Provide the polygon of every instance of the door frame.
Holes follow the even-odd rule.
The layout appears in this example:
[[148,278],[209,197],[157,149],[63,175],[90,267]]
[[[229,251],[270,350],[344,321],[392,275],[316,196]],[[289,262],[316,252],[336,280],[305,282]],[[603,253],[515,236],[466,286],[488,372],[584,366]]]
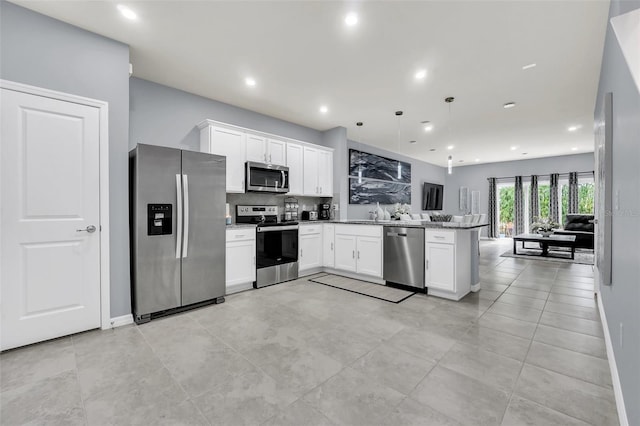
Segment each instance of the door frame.
[[0,79],[0,88],[77,104],[98,108],[99,115],[99,204],[100,256],[100,306],[101,330],[112,328],[110,306],[110,237],[109,214],[109,145],[108,122],[108,102],[79,96],[7,80]]

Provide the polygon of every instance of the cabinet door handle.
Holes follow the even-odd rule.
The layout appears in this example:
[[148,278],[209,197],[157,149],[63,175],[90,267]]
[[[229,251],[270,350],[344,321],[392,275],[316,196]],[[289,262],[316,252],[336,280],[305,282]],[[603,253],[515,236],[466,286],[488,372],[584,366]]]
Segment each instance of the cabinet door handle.
[[267,154],[265,154],[267,153],[263,154],[264,161],[266,164],[267,160]]
[[352,251],[352,258],[355,258],[355,251]]
[[273,155],[269,154],[269,161],[271,164],[272,160],[272,156]]
[[334,244],[332,241],[331,243],[331,250],[332,252],[334,248]]
[[300,257],[303,257],[303,251],[301,248],[300,253]]
[[438,235],[434,235],[434,238],[439,239],[443,239],[446,237]]
[[256,257],[254,254],[254,256],[253,263],[255,267],[256,264]]
[[246,236],[244,234],[240,234],[235,236],[237,237],[235,238],[242,238]]
[[429,261],[427,258],[426,263],[426,269],[429,269]]
[[360,251],[358,251],[358,254],[357,258],[360,259]]

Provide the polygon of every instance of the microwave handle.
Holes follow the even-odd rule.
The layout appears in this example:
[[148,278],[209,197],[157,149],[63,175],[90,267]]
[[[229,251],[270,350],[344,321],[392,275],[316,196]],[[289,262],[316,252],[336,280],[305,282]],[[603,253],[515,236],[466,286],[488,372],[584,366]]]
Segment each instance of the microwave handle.
[[287,187],[286,182],[286,175],[284,171],[282,169],[281,171],[282,179],[282,183],[281,187],[284,188],[286,188]]

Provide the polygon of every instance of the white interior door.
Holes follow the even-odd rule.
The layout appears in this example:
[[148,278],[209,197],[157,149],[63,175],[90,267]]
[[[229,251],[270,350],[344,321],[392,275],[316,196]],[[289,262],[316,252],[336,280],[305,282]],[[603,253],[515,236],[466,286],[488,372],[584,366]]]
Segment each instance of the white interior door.
[[99,175],[100,113],[99,108],[19,92],[2,88],[0,165],[1,169],[1,209],[0,218],[1,248],[0,298],[1,304],[0,349],[4,350],[85,330],[100,327],[100,206]]

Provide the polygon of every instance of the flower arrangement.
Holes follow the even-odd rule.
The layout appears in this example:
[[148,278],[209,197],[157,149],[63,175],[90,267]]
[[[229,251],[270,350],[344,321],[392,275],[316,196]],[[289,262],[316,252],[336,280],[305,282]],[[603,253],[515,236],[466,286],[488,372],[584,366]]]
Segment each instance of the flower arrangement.
[[397,203],[395,206],[394,214],[393,212],[392,216],[397,220],[399,220],[402,214],[410,214],[411,210],[411,209],[410,205]]
[[530,227],[531,232],[546,233],[551,233],[555,229],[560,227],[560,224],[551,220],[550,218],[544,218],[534,217]]

